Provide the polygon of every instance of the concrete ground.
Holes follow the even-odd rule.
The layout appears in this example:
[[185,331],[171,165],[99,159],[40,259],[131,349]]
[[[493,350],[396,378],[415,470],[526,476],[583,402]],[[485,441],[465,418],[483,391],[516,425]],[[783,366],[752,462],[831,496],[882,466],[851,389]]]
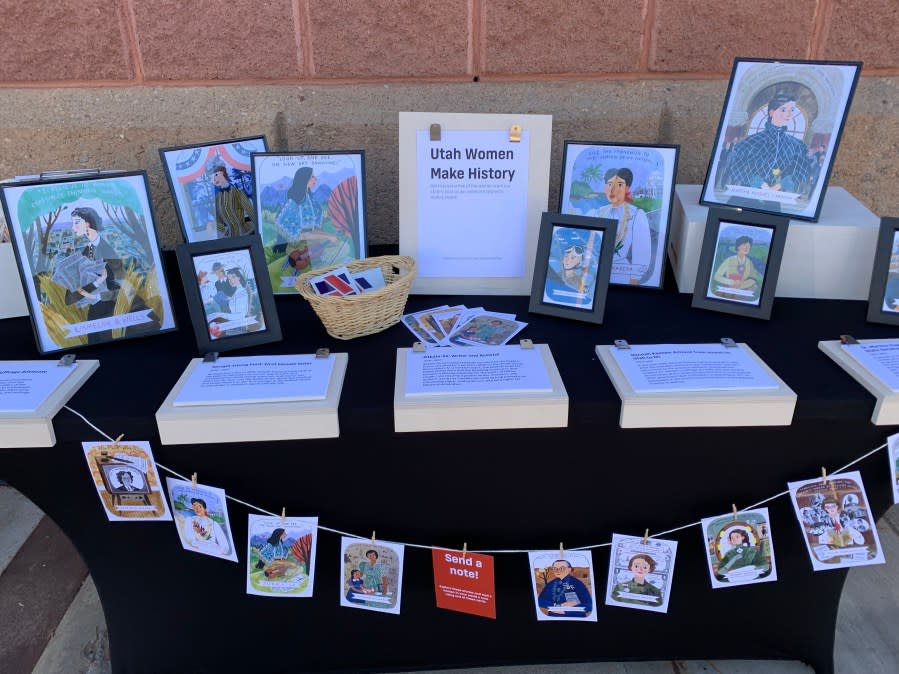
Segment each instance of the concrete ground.
[[[34,505],[10,486],[0,486],[0,667],[4,674],[104,674],[111,672],[105,619],[93,582],[68,539]],[[891,508],[878,526],[887,564],[850,570],[840,604],[836,636],[837,674],[899,672],[899,631],[894,620],[899,602],[899,583],[895,582],[899,565],[899,507]],[[666,662],[597,663],[446,670],[440,672],[483,674],[686,674],[811,674],[811,668],[797,661],[672,661]],[[50,572],[57,581],[53,590],[40,580]],[[41,560],[30,559],[32,549],[42,549]],[[48,558],[55,559],[56,568],[48,569]],[[56,550],[52,558],[46,554],[48,547]]]

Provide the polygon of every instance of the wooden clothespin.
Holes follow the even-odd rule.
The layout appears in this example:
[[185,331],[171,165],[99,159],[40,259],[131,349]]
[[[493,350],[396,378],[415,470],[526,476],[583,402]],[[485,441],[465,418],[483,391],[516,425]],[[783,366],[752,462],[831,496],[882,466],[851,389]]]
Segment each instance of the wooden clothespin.
[[466,557],[467,553],[467,542],[464,542],[463,545],[462,553],[462,557],[463,559]]
[[647,528],[644,533],[643,539],[642,540],[642,544],[644,545],[648,544],[649,534],[649,529]]
[[124,436],[124,434],[120,434],[114,441],[113,445],[117,447]]
[[733,520],[736,521],[737,519],[737,508],[735,504],[732,504],[733,516]]
[[192,488],[196,488],[197,486],[197,474],[198,473],[194,472],[191,477],[191,484]]
[[371,544],[374,545],[376,544],[376,538],[375,534],[376,534],[375,530],[373,530],[371,538]]
[[283,526],[286,516],[286,507],[282,507],[282,509],[280,517],[280,522]]
[[823,483],[826,488],[828,484],[828,479],[827,475],[826,468],[822,466],[821,471]]
[[564,559],[564,549],[563,544],[564,543],[560,542],[559,547],[559,559]]

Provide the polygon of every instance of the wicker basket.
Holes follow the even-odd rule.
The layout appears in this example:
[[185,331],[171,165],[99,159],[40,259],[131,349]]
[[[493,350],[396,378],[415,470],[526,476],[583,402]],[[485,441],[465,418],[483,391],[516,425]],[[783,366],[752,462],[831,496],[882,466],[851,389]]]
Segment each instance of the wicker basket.
[[351,273],[379,267],[382,271],[386,282],[383,288],[357,295],[343,296],[320,296],[311,288],[310,279],[344,265],[328,267],[304,273],[297,280],[295,286],[300,294],[310,303],[323,324],[328,334],[338,339],[347,340],[379,332],[399,322],[403,313],[410,289],[417,270],[415,260],[407,256],[380,256],[359,260],[345,265]]

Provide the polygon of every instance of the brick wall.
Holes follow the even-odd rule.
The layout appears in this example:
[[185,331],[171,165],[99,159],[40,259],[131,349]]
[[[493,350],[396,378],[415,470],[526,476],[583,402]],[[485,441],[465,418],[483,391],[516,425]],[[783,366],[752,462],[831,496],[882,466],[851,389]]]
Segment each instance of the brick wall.
[[725,77],[735,56],[864,60],[866,75],[892,75],[899,72],[899,52],[892,47],[899,18],[897,0],[717,0],[646,0],[630,2],[603,0],[283,0],[60,0],[52,2],[0,1],[0,87],[17,86],[302,83],[424,79],[447,81],[550,78],[628,78]]

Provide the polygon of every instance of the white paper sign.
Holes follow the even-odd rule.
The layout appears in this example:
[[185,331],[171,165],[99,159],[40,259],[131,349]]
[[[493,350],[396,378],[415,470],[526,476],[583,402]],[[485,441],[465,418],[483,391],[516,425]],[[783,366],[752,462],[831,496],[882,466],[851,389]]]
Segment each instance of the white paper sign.
[[492,348],[447,347],[429,350],[423,353],[408,352],[406,364],[406,395],[435,395],[456,394],[553,391],[540,350],[536,349],[523,349],[518,345]]
[[314,355],[291,355],[287,356],[264,356],[221,358],[209,363],[203,362],[198,364],[174,401],[173,406],[190,406],[311,400],[322,400],[326,398],[335,358],[333,354],[325,358],[318,358]]
[[0,366],[0,412],[33,412],[43,403],[76,368],[76,366],[59,366],[56,361],[1,361]]
[[658,344],[654,345],[634,345],[627,349],[613,348],[609,350],[636,392],[669,392],[715,390],[776,389],[778,385],[742,347],[727,347],[722,344]]
[[428,131],[418,131],[416,136],[419,239],[418,244],[418,275],[424,277],[512,277],[524,275],[527,225],[529,133],[523,130],[520,142],[509,143],[509,130],[458,131],[442,130],[441,141],[431,141]]
[[854,358],[893,391],[899,391],[899,340],[890,342],[842,345],[843,349]]

